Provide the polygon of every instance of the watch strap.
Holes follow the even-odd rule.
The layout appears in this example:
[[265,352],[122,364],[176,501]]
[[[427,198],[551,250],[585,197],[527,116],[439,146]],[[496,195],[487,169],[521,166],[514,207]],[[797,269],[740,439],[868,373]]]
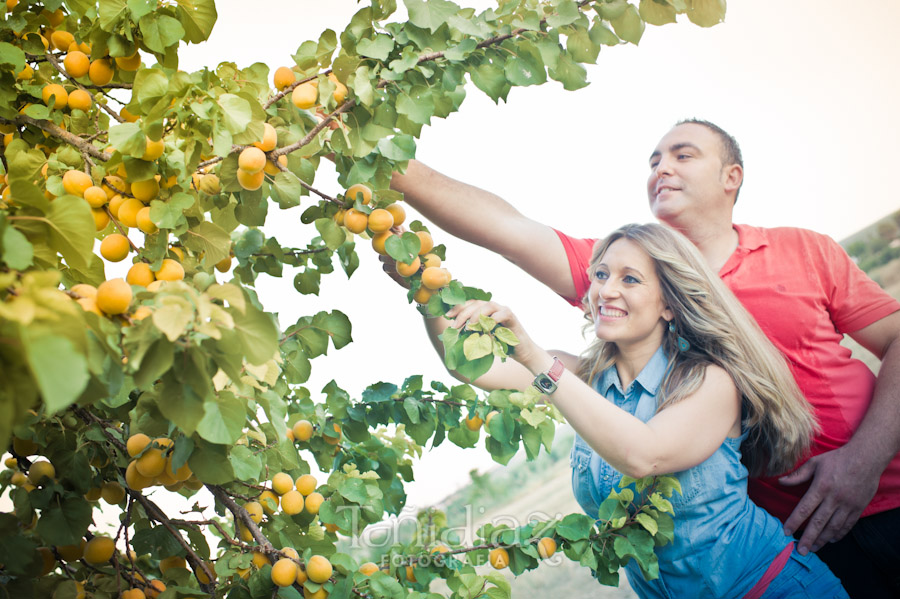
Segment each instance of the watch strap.
[[565,369],[564,365],[559,358],[554,356],[552,365],[546,374],[555,382],[558,382],[562,374]]

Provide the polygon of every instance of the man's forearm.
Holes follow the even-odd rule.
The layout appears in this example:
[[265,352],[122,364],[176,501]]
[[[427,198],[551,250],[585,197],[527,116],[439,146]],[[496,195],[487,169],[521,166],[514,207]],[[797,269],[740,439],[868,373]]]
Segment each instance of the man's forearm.
[[884,353],[872,400],[865,416],[846,447],[864,459],[869,467],[880,474],[900,450],[900,340],[894,340]]
[[428,220],[452,235],[493,251],[502,253],[503,248],[498,245],[497,223],[508,222],[523,218],[522,214],[510,204],[495,194],[451,178],[413,159],[409,164],[405,174],[394,173],[390,187],[403,193],[405,200]]
[[530,219],[502,198],[492,193],[446,176],[417,161],[411,161],[405,174],[395,174],[392,180],[392,188],[403,193],[406,201],[429,221],[454,236],[499,254],[521,268],[530,275],[564,297],[574,297],[576,290],[565,249],[555,231],[547,224]]

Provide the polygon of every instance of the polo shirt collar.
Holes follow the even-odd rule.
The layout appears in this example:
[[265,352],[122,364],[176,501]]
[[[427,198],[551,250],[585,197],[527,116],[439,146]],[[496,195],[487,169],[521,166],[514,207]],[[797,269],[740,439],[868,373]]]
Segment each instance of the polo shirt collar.
[[742,258],[752,252],[768,245],[767,233],[764,229],[747,225],[742,225],[734,224],[733,228],[737,232],[739,237],[738,246],[719,271],[719,276],[724,277],[737,268]]
[[[630,386],[639,385],[647,394],[655,396],[661,383],[668,365],[668,359],[661,344]],[[616,368],[612,366],[604,371],[599,378],[597,389],[605,397],[613,387],[622,395],[627,394],[622,388],[620,379]]]
[[768,241],[766,231],[762,228],[745,225],[734,224],[733,226],[739,236],[738,249],[742,249],[748,252],[758,249],[761,247],[768,245]]

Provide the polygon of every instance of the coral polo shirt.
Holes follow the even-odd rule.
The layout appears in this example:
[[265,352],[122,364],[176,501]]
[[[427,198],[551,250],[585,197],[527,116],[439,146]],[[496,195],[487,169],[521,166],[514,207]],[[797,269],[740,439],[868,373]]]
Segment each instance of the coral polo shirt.
[[[857,331],[900,309],[900,304],[858,268],[839,245],[827,236],[797,228],[761,228],[735,224],[739,239],[738,247],[719,272],[721,278],[760,325],[763,331],[787,359],[800,389],[812,405],[821,428],[813,441],[811,456],[844,446],[860,424],[871,402],[876,378],[865,364],[851,357],[851,351],[840,344],[844,334]],[[788,517],[809,485],[789,487],[778,484],[776,477],[750,479],[749,494],[755,502],[783,521]],[[595,240],[573,238],[557,231],[566,251],[578,298],[565,298],[574,305],[579,305],[590,284],[587,272]],[[882,474],[876,495],[864,511],[864,516],[900,507],[900,458],[898,454]]]

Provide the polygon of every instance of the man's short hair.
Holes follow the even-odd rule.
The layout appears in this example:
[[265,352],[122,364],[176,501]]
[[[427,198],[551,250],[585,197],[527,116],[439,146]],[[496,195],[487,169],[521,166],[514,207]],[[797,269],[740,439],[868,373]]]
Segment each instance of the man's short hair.
[[[740,146],[735,138],[719,126],[709,121],[695,118],[691,118],[678,121],[675,126],[686,124],[695,124],[703,126],[707,128],[718,136],[722,145],[722,154],[721,159],[724,167],[734,164],[740,165],[743,170],[744,165]],[[736,192],[735,203],[740,190],[740,185]]]

